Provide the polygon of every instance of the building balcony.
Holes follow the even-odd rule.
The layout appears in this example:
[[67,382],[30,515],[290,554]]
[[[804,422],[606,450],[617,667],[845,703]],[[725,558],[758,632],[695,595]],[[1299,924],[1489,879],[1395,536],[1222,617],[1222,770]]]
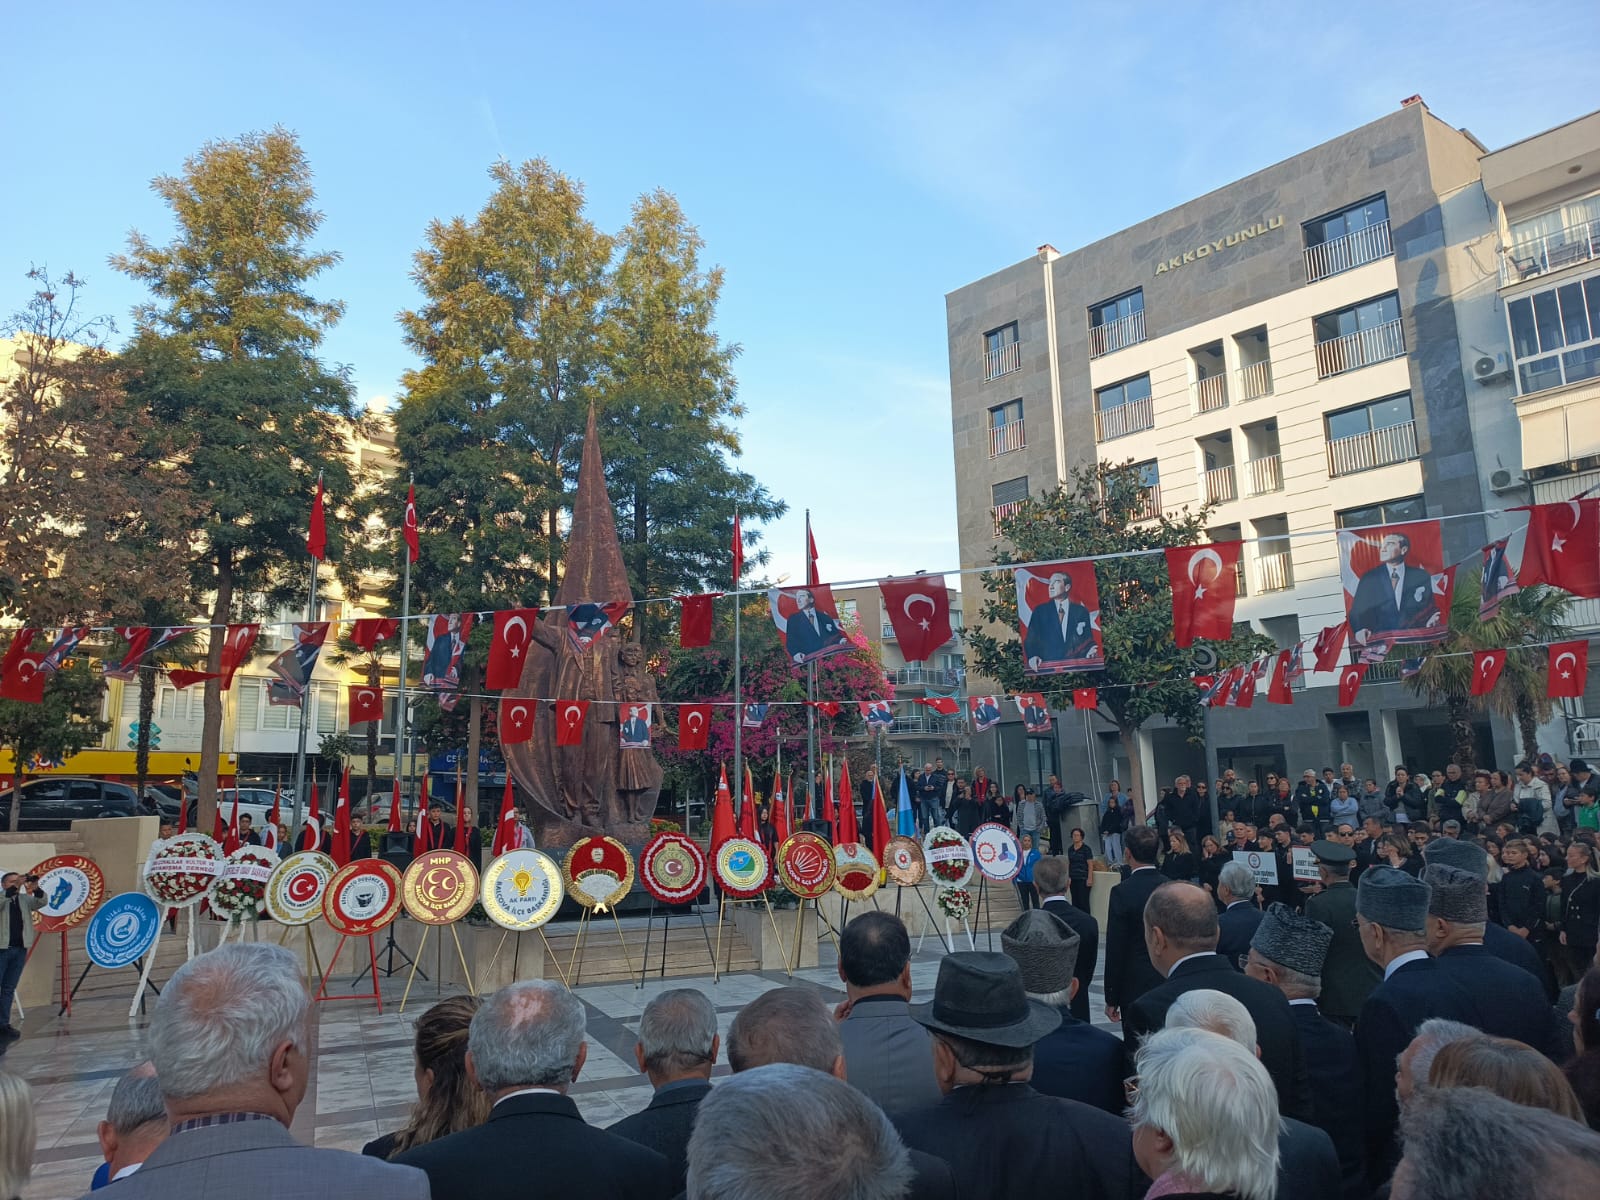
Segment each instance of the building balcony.
[[1338,477],[1418,458],[1417,436],[1415,422],[1409,421],[1328,442],[1328,469],[1330,477]]
[[966,732],[965,716],[944,717],[932,712],[918,712],[908,713],[896,712],[893,725],[888,732],[890,736],[909,735],[959,736]]
[[1246,461],[1245,482],[1249,496],[1256,496],[1283,490],[1283,481],[1281,455],[1275,453]]
[[1273,383],[1270,361],[1263,361],[1243,366],[1236,371],[1240,401],[1247,401],[1271,394],[1273,390]]
[[1144,313],[1142,309],[1110,323],[1091,327],[1089,331],[1089,358],[1097,358],[1145,340]]
[[1140,521],[1158,519],[1162,513],[1161,488],[1157,485],[1142,488],[1136,501],[1133,513],[1133,518]]
[[1259,555],[1257,563],[1257,591],[1262,594],[1288,590],[1294,586],[1291,556],[1291,552],[1286,550],[1274,553]]
[[1248,596],[1247,577],[1244,563],[1242,559],[1234,566],[1235,576],[1236,597],[1242,598]]
[[922,666],[906,666],[894,670],[888,673],[891,681],[898,685],[939,687],[946,688],[958,687],[965,679],[965,671],[949,668],[938,668]]
[[994,539],[1002,537],[1002,524],[1016,514],[1022,507],[1025,501],[1015,501],[992,507],[993,533]]
[[1522,241],[1502,250],[1500,265],[1500,286],[1506,286],[1600,258],[1600,219],[1588,223],[1567,227],[1553,233]]
[[1023,421],[1019,418],[999,426],[991,426],[989,435],[990,441],[989,453],[991,458],[1007,453],[1024,449],[1026,445]]
[[1095,416],[1096,442],[1104,442],[1153,428],[1153,399],[1147,396],[1140,399],[1129,401],[1114,408],[1097,411]]
[[1021,366],[1020,342],[1011,342],[994,347],[984,352],[984,379],[989,381],[1019,370]]
[[1234,465],[1229,464],[1202,472],[1203,489],[1206,504],[1217,504],[1235,500],[1237,496]]
[[1226,407],[1228,403],[1228,394],[1226,384],[1226,374],[1218,374],[1196,380],[1192,385],[1197,410],[1201,413],[1211,412]]
[[1390,256],[1392,252],[1389,223],[1385,220],[1322,244],[1304,248],[1304,258],[1308,282],[1314,282],[1356,267]]
[[1324,379],[1356,369],[1403,356],[1406,352],[1402,321],[1397,319],[1374,327],[1317,343],[1315,348],[1319,379]]

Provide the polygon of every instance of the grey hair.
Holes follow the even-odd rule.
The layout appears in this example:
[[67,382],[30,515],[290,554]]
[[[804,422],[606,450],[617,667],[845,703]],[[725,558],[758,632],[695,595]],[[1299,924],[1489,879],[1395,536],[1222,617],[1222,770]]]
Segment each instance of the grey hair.
[[1041,993],[1031,992],[1027,993],[1029,998],[1057,1008],[1067,1009],[1071,1003],[1072,995],[1070,987],[1049,993]]
[[1430,1018],[1420,1025],[1410,1045],[1416,1045],[1417,1049],[1411,1060],[1411,1077],[1420,1088],[1428,1083],[1434,1059],[1444,1047],[1454,1042],[1482,1036],[1481,1030],[1470,1025],[1446,1018]]
[[1226,887],[1234,899],[1245,900],[1254,896],[1256,886],[1254,873],[1245,864],[1230,860],[1221,867],[1218,878],[1219,886]]
[[1254,1054],[1257,1047],[1257,1030],[1253,1017],[1240,1001],[1222,992],[1210,989],[1196,989],[1179,996],[1169,1008],[1164,1028],[1199,1029],[1227,1038]]
[[586,1033],[586,1015],[582,1003],[558,983],[540,980],[511,983],[486,998],[473,1016],[469,1030],[468,1049],[480,1088],[491,1093],[519,1086],[564,1087],[572,1082],[574,1067]]
[[1138,1092],[1129,1115],[1133,1126],[1160,1129],[1173,1141],[1173,1168],[1199,1182],[1205,1191],[1224,1193],[1245,1200],[1273,1200],[1277,1194],[1279,1116],[1275,1089],[1271,1077],[1252,1052],[1226,1037],[1201,1029],[1169,1027],[1148,1036],[1136,1054]]
[[1273,962],[1273,966],[1279,977],[1279,987],[1288,998],[1318,998],[1322,990],[1322,980],[1320,975],[1310,975],[1285,966],[1279,963]]
[[649,1001],[643,1012],[637,1033],[646,1071],[661,1073],[685,1071],[712,1062],[717,1034],[717,1014],[709,999],[700,991],[688,987],[664,991]]
[[811,1200],[822,1195],[835,1200],[902,1200],[914,1177],[907,1150],[881,1109],[854,1088],[824,1073],[802,1066],[778,1063],[742,1072],[717,1085],[699,1105],[687,1151],[687,1195],[690,1200]]
[[0,1195],[8,1197],[20,1196],[30,1178],[36,1143],[34,1100],[29,1084],[19,1076],[6,1071],[0,1071]]
[[148,1036],[149,1051],[163,1095],[169,1100],[187,1100],[264,1075],[276,1048],[289,1041],[309,1052],[309,996],[298,957],[288,949],[267,942],[226,944],[186,963],[174,973],[156,1005]]
[[119,1080],[110,1098],[105,1120],[120,1135],[127,1135],[145,1125],[159,1121],[166,1122],[167,1115],[160,1082],[156,1075],[136,1069]]
[[1577,1122],[1547,1110],[1514,1104],[1484,1088],[1447,1088],[1419,1092],[1402,1114],[1403,1159],[1395,1174],[1391,1194],[1394,1200],[1455,1200],[1507,1193],[1507,1163],[1538,1162],[1540,1177],[1539,1194],[1547,1200],[1593,1196],[1600,1185],[1600,1135]]
[[818,990],[809,986],[791,985],[770,990],[741,1008],[729,1028],[726,1042],[728,1063],[735,1073],[775,1063],[797,1064],[827,1073],[844,1052],[837,1024]]

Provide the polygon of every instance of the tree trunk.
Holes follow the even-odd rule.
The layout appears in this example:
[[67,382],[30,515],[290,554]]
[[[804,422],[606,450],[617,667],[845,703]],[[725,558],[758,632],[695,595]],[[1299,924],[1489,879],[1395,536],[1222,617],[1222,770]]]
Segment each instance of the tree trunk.
[[1464,700],[1451,699],[1448,703],[1448,723],[1453,742],[1453,759],[1470,779],[1476,768],[1476,743],[1470,717],[1470,709]]
[[[20,811],[22,800],[20,789],[23,779],[22,765],[23,757],[20,747],[13,747],[14,767],[11,784],[11,798],[8,825],[9,832],[15,833],[19,831]],[[9,1014],[5,1014],[5,1018],[9,1022]]]
[[[1142,825],[1146,821],[1147,816],[1142,779],[1142,765],[1137,742],[1137,727],[1130,728],[1119,723],[1118,728],[1120,741],[1129,762],[1129,777],[1126,792],[1132,798],[1133,822]],[[1097,805],[1102,798],[1096,797]]]
[[1538,755],[1537,732],[1538,724],[1532,704],[1525,695],[1518,694],[1515,701],[1516,719],[1522,743],[1522,760],[1534,761]]
[[[212,678],[204,682],[203,715],[198,782],[197,829],[208,830],[214,826],[223,714],[220,678]],[[219,673],[227,625],[231,613],[234,582],[230,555],[225,550],[218,555],[216,566],[216,594],[210,617],[211,626],[205,670],[215,675]]]
[[[147,784],[151,741],[151,729],[155,705],[156,681],[157,669],[152,665],[140,666],[137,680],[138,692],[137,715],[138,729],[135,750],[136,795],[142,798]],[[183,795],[180,780],[180,810],[186,806],[186,799]]]

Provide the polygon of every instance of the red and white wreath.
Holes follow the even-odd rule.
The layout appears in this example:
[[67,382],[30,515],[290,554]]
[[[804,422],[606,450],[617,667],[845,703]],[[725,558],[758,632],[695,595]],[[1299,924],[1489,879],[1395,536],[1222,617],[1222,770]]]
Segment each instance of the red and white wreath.
[[152,844],[144,871],[144,886],[148,894],[163,905],[182,908],[192,906],[205,899],[222,873],[225,857],[221,845],[211,837],[196,832],[187,832],[168,839],[159,839]]
[[211,909],[218,916],[229,920],[258,919],[265,907],[265,895],[267,882],[279,860],[273,852],[258,846],[246,845],[234,850],[224,861],[221,874],[216,878],[207,898]]

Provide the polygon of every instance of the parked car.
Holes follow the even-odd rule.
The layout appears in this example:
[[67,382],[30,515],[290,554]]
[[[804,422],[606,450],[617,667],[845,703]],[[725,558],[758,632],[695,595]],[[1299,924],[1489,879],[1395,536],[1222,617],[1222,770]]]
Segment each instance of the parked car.
[[[217,805],[225,822],[231,820],[235,795],[238,799],[238,810],[241,815],[249,814],[256,832],[262,830],[272,810],[274,795],[273,788],[218,788]],[[198,817],[198,797],[190,796],[187,802],[186,828],[196,828]],[[286,822],[292,819],[293,801],[285,798],[280,805],[280,818]],[[177,806],[162,804],[162,820],[175,821],[177,817]]]
[[[123,784],[85,777],[47,776],[22,783],[19,830],[66,830],[74,820],[109,817],[127,817],[137,815],[137,798],[133,789]],[[0,793],[0,828],[10,828],[12,794],[9,789]]]

